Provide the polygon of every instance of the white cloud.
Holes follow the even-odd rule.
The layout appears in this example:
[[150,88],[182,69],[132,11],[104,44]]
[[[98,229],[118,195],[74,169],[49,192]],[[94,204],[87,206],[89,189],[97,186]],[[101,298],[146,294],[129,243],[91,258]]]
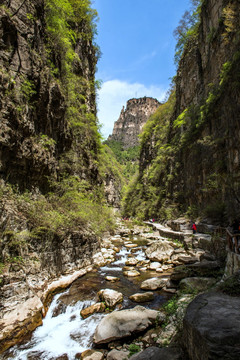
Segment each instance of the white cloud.
[[98,93],[98,115],[99,123],[103,125],[101,131],[104,138],[108,138],[108,135],[112,133],[114,122],[118,120],[122,107],[125,106],[127,101],[132,98],[138,98],[146,96],[155,98],[159,100],[159,101],[163,101],[166,93],[166,89],[152,85],[148,86],[138,83],[129,83],[124,81],[116,80],[111,80],[103,83],[101,88]]

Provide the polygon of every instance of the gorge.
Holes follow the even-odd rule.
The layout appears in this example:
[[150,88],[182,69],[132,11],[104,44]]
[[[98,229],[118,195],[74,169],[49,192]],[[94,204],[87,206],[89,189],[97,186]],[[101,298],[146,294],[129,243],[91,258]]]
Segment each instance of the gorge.
[[[240,3],[234,0],[205,0],[197,2],[198,20],[188,29],[174,82],[168,100],[162,104],[151,98],[130,99],[122,111],[109,140],[123,143],[122,151],[130,151],[133,146],[138,154],[126,159],[138,167],[135,176],[118,162],[110,146],[101,142],[96,106],[96,92],[99,84],[95,81],[96,66],[100,52],[95,40],[97,14],[89,0],[17,0],[5,1],[0,2],[0,103],[1,115],[0,138],[0,194],[1,198],[0,229],[1,233],[0,244],[0,356],[4,359],[102,359],[115,360],[127,358],[138,360],[147,358],[184,360],[227,359],[236,360],[240,358],[239,279],[240,255],[226,247],[226,227],[240,216],[239,155],[240,122],[239,117]],[[62,317],[61,329],[62,343],[69,336],[74,343],[72,350],[69,342],[62,351],[52,352],[34,342],[39,333],[50,338],[50,327]],[[98,292],[109,288],[122,293],[122,299],[115,308]],[[80,310],[91,311],[99,306],[98,311],[89,317],[90,327],[84,328]],[[112,321],[115,333],[106,339],[103,329]],[[78,329],[83,327],[84,334],[75,329],[67,335],[66,328],[76,325]],[[197,225],[197,234],[192,234],[191,225],[194,220]],[[140,318],[131,329],[132,318]],[[122,313],[124,327],[118,325]]]

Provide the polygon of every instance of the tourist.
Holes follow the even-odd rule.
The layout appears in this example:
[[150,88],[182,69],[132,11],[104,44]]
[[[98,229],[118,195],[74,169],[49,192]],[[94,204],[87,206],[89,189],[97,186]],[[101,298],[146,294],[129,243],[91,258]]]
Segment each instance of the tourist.
[[195,222],[194,222],[192,226],[193,234],[195,234],[197,230],[197,228]]

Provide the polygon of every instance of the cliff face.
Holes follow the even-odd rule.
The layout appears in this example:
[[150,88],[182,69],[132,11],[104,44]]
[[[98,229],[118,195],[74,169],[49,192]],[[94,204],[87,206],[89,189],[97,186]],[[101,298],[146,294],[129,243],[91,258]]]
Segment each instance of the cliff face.
[[[176,80],[176,90],[169,101],[165,105],[165,110],[155,116],[150,122],[148,127],[142,137],[140,167],[140,174],[133,192],[140,198],[134,210],[136,214],[140,210],[147,216],[171,217],[186,212],[193,217],[199,216],[207,217],[222,224],[236,216],[239,216],[239,202],[240,196],[239,179],[240,175],[239,166],[239,152],[238,145],[240,137],[239,118],[240,94],[239,61],[239,28],[240,22],[238,2],[228,0],[204,1],[201,7],[201,15],[199,27],[193,38],[186,44],[184,52],[179,64]],[[175,104],[172,111],[172,97],[176,96]],[[129,192],[129,200],[134,193]],[[147,185],[151,185],[150,189],[145,190]]]
[[[61,51],[54,48],[53,43],[55,34],[52,33],[50,20],[56,15],[53,8],[53,2],[40,0],[28,1],[13,0],[0,7],[1,56],[0,61],[0,77],[1,81],[0,102],[2,118],[1,123],[0,146],[1,177],[18,185],[23,189],[35,186],[44,190],[47,186],[45,176],[52,176],[56,178],[59,168],[59,159],[63,154],[76,147],[74,143],[73,128],[70,124],[68,109],[71,90],[67,84],[66,64],[61,59],[64,49]],[[73,72],[82,84],[81,93],[83,97],[82,105],[87,107],[89,112],[95,114],[95,91],[87,84],[94,80],[95,67],[97,59],[95,49],[90,39],[79,38],[74,45],[76,57],[73,67]],[[96,169],[93,169],[92,162],[86,151],[82,160],[83,166],[81,176],[96,177]],[[90,142],[85,146],[96,153],[96,144]],[[78,33],[85,31],[86,23],[82,22]],[[59,39],[55,39],[57,47],[63,40],[59,32]]]
[[125,149],[136,146],[139,144],[138,136],[141,132],[144,125],[147,121],[149,117],[153,114],[160,105],[159,101],[155,99],[147,97],[136,99],[131,99],[127,101],[126,110],[124,106],[118,120],[114,124],[113,134],[109,136],[108,140],[113,140],[122,142]]

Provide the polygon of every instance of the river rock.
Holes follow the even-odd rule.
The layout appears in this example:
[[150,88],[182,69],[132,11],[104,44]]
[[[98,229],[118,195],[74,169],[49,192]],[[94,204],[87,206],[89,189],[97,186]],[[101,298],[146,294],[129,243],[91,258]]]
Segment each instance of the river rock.
[[168,279],[166,278],[150,278],[152,279],[148,279],[142,282],[141,287],[141,289],[148,290],[155,290],[160,289],[164,287],[168,281]]
[[155,310],[150,310],[145,308],[141,306],[136,306],[135,308],[126,310],[115,311],[103,318],[97,327],[94,336],[94,342],[97,344],[108,343],[112,341],[133,335],[133,334],[144,330],[154,323],[156,319],[161,323],[165,320],[166,316],[162,313]]
[[132,248],[138,247],[138,245],[136,244],[131,243],[129,244],[125,244],[125,248],[126,247],[131,249]]
[[220,266],[218,262],[216,261],[209,261],[205,259],[200,262],[195,263],[191,265],[189,265],[189,269],[190,268],[199,273],[206,274],[210,272],[215,271],[220,269]]
[[158,262],[152,262],[151,264],[150,262],[149,269],[152,270],[158,270],[156,269],[161,268],[161,264]]
[[99,252],[93,255],[93,264],[97,266],[98,267],[104,266],[106,263],[106,261],[101,252]]
[[132,266],[137,265],[138,261],[136,258],[132,257],[128,258],[128,260],[126,262],[127,267],[128,266]]
[[139,303],[144,302],[152,301],[154,298],[154,294],[151,292],[147,292],[143,293],[138,293],[134,294],[129,297],[130,299],[131,300]]
[[217,280],[213,278],[195,277],[189,277],[191,278],[186,278],[181,280],[179,286],[179,288],[187,291],[204,291],[208,289],[215,284]]
[[187,308],[183,323],[183,337],[184,345],[187,350],[188,354],[191,359],[209,359],[213,360],[222,359],[240,360],[240,297],[233,297],[221,293],[213,292],[209,292],[198,296],[191,302]]
[[150,347],[142,351],[132,356],[131,356],[129,360],[147,360],[145,359],[152,360],[181,360],[182,358],[180,349],[176,348],[169,348]]
[[149,259],[153,261],[164,262],[170,259],[172,254],[174,253],[174,248],[170,245],[168,241],[158,241],[160,242],[156,242],[149,246],[146,250],[146,255]]
[[136,270],[127,270],[129,271],[124,271],[123,274],[128,277],[135,277],[141,275],[139,274],[141,273]]
[[103,360],[104,358],[104,354],[102,352],[93,350],[88,350],[84,351],[81,355],[81,360]]
[[128,356],[129,352],[127,351],[122,351],[114,349],[110,351],[107,355],[107,360],[123,360],[128,359]]
[[115,307],[117,303],[119,303],[123,301],[123,294],[114,290],[110,289],[103,289],[98,292],[98,294],[99,300],[105,302],[106,306],[112,309],[113,308]]
[[177,257],[177,261],[178,261],[184,264],[193,264],[197,262],[198,262],[198,258],[195,256],[181,255]]
[[174,272],[170,275],[170,279],[173,281],[179,282],[181,280],[185,278],[190,277],[192,273],[190,269],[185,266],[181,265],[174,269]]
[[112,282],[116,282],[120,280],[118,277],[108,276],[107,276],[104,278],[108,281]]
[[101,302],[92,305],[86,308],[81,310],[80,313],[80,314],[82,317],[84,319],[88,317],[94,313],[100,313],[104,312],[106,307],[103,302]]

